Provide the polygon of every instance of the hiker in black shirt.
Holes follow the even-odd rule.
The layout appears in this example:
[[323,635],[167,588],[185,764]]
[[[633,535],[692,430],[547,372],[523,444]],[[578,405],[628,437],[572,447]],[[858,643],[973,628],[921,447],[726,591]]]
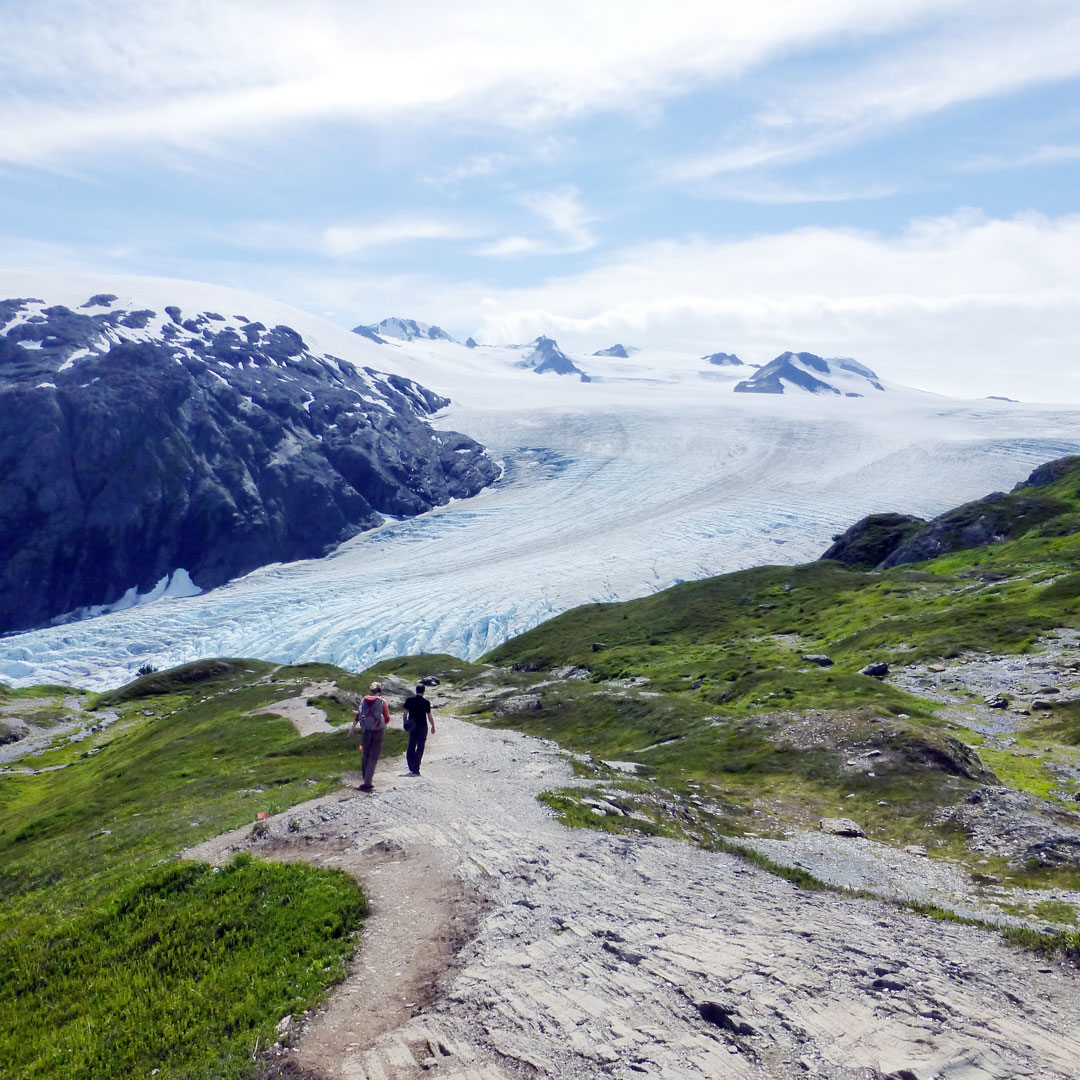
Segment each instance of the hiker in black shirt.
[[422,683],[415,687],[415,695],[407,698],[404,703],[403,725],[409,736],[406,758],[410,776],[420,776],[420,765],[425,747],[429,723],[431,733],[435,733],[435,724],[431,711],[431,703],[423,695],[425,687]]

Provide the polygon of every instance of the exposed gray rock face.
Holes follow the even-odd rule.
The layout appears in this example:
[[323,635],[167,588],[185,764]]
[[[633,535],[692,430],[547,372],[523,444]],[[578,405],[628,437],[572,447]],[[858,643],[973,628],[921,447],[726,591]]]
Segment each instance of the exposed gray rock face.
[[601,356],[621,358],[625,359],[629,357],[627,349],[621,344],[616,344],[606,349],[595,351],[593,356]]
[[719,352],[701,357],[711,364],[719,366],[744,366],[744,362],[735,354],[723,352]]
[[[858,398],[867,389],[885,391],[875,372],[850,358],[824,358],[808,352],[788,352],[782,354],[758,370],[753,376],[735,385],[735,392],[781,394],[785,392],[785,385],[816,394],[832,394]],[[850,375],[858,376],[858,390],[843,390],[827,380],[831,377],[844,379]]]
[[542,335],[525,348],[531,349],[521,362],[521,367],[527,367],[539,374],[551,372],[559,374],[577,374],[583,382],[590,381],[590,377],[574,364],[559,348],[554,340]]
[[455,338],[437,326],[397,317],[389,317],[378,323],[355,327],[353,332],[369,337],[374,336],[384,339],[391,338],[404,341],[425,340],[443,340],[455,342]]
[[34,627],[92,606],[113,604],[132,589],[144,594],[180,567],[187,570],[196,586],[209,589],[266,563],[319,556],[360,531],[382,523],[381,514],[415,515],[454,498],[474,494],[497,477],[497,468],[480,445],[460,433],[435,431],[424,419],[449,402],[410,380],[312,353],[296,330],[209,312],[125,310],[114,307],[114,298],[98,294],[85,314],[38,300],[0,300],[0,632]]

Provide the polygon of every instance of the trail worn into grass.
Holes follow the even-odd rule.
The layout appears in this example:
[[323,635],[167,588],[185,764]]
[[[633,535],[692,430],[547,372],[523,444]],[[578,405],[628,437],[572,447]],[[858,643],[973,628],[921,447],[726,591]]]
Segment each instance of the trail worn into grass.
[[575,783],[567,760],[554,745],[513,732],[488,730],[446,716],[438,707],[439,731],[429,741],[422,779],[403,777],[397,760],[381,764],[373,796],[349,790],[293,809],[271,821],[262,839],[245,829],[192,852],[219,860],[238,850],[344,867],[357,875],[371,899],[371,913],[349,977],[322,1011],[304,1021],[297,1045],[270,1063],[276,1074],[352,1080],[453,1080],[699,1078],[889,1080],[1074,1080],[1080,1055],[1080,979],[1074,969],[1007,946],[994,934],[969,926],[936,922],[884,903],[804,890],[732,857],[677,842],[566,829],[534,798],[538,792]]

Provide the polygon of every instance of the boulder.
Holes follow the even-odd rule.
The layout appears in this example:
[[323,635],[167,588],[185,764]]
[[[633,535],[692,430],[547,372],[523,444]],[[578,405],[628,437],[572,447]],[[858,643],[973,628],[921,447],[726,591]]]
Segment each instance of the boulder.
[[821,831],[831,835],[847,837],[865,837],[865,832],[857,823],[850,819],[844,818],[822,818],[819,824]]
[[860,674],[866,675],[875,678],[882,679],[889,674],[889,664],[882,662],[876,662],[865,666],[859,670]]
[[833,666],[833,660],[828,656],[821,654],[806,654],[801,657],[804,662],[815,664],[822,667]]

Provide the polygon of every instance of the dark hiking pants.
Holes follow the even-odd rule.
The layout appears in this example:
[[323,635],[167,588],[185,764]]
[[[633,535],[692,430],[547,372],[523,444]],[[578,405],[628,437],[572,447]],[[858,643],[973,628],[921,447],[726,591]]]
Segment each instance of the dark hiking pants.
[[409,732],[409,740],[406,755],[407,765],[410,772],[416,773],[420,772],[420,766],[425,747],[428,730],[427,723],[414,723]]
[[363,784],[368,785],[372,784],[375,768],[382,749],[385,729],[381,728],[376,731],[362,731],[362,768]]

